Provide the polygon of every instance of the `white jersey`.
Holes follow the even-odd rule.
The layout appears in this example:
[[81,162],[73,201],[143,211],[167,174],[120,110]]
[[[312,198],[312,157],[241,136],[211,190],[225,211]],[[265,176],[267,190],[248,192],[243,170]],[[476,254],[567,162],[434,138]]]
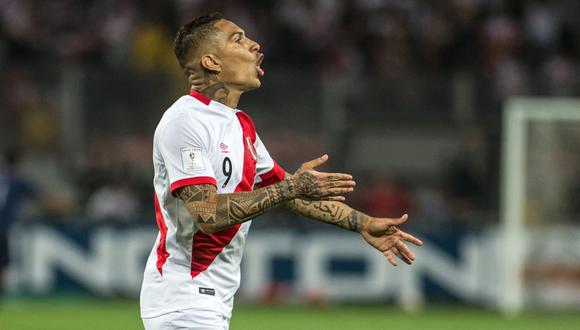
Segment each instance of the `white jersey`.
[[240,265],[245,241],[251,221],[246,222],[213,234],[206,234],[199,231],[183,203],[175,194],[178,188],[189,185],[202,184],[214,184],[218,193],[251,191],[254,185],[263,186],[283,180],[285,172],[270,156],[256,133],[253,122],[246,113],[209,99],[193,90],[190,95],[182,96],[165,112],[155,132],[153,150],[155,202],[155,212],[159,233],[146,265],[141,293],[141,316],[145,318],[155,317],[170,312],[192,308],[216,311],[229,318],[233,305],[233,297],[240,284]]

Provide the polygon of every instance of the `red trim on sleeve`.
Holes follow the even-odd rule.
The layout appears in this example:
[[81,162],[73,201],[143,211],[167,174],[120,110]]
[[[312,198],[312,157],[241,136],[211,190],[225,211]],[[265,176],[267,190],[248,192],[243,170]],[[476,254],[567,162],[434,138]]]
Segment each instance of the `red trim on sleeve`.
[[[200,231],[196,232],[193,237],[192,248],[191,271],[191,277],[194,278],[207,269],[215,259],[234,238],[242,225],[238,224],[234,226],[212,234],[206,234]],[[250,191],[252,190],[256,173],[256,160],[253,154],[255,151],[251,149],[256,140],[256,134],[253,122],[249,116],[241,111],[236,113],[243,132],[242,136],[244,148],[244,154],[242,178],[234,192]],[[248,138],[251,144],[247,143]]]
[[217,186],[217,184],[216,179],[212,177],[200,176],[201,177],[196,177],[177,180],[170,185],[170,191],[173,196],[174,191],[182,187],[190,185],[209,184],[213,184],[211,185]]
[[157,196],[155,193],[154,197],[154,201],[156,221],[160,234],[160,239],[156,250],[157,254],[157,260],[156,265],[158,270],[161,275],[163,275],[163,266],[168,258],[169,254],[166,247],[167,227],[160,206]]
[[285,170],[274,161],[274,165],[272,169],[268,172],[262,175],[260,175],[261,181],[262,182],[257,183],[256,186],[261,188],[262,187],[268,186],[284,180],[285,176]]
[[189,95],[195,98],[206,105],[209,105],[211,101],[211,99],[200,93],[194,89],[191,89]]

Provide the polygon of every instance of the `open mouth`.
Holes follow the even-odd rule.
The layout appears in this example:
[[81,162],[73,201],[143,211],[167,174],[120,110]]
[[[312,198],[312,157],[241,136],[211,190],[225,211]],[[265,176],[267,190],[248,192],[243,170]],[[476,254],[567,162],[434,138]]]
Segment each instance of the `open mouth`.
[[261,67],[261,63],[262,63],[264,58],[264,54],[262,53],[260,53],[257,60],[256,67],[257,72],[260,77],[263,76],[264,76],[265,72],[264,71]]

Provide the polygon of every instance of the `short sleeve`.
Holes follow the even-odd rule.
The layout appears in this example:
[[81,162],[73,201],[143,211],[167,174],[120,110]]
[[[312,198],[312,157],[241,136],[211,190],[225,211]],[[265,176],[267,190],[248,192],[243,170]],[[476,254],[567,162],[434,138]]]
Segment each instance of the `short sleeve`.
[[173,120],[167,124],[159,135],[158,146],[160,152],[167,170],[170,182],[170,190],[172,194],[179,188],[190,185],[203,184],[211,184],[216,185],[216,180],[208,152],[211,138],[211,131],[208,127],[194,118],[185,117],[181,117]]
[[267,186],[278,182],[284,180],[285,176],[285,170],[272,159],[269,154],[266,148],[262,142],[258,135],[256,135],[256,140],[254,146],[256,150],[257,155],[257,159],[256,170],[257,173],[255,181],[256,186],[261,187]]

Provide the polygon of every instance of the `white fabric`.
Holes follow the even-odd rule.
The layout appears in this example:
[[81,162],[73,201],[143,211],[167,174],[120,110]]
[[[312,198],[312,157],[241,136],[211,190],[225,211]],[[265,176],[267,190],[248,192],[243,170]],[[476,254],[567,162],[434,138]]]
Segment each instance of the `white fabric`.
[[192,309],[187,309],[185,310],[177,311],[151,318],[143,318],[143,322],[145,330],[229,330],[229,318],[217,312],[204,310]]
[[254,145],[256,150],[257,156],[257,162],[256,166],[257,174],[255,180],[256,185],[257,184],[263,181],[260,176],[264,175],[272,170],[274,166],[274,162],[258,135],[256,133],[256,141]]

